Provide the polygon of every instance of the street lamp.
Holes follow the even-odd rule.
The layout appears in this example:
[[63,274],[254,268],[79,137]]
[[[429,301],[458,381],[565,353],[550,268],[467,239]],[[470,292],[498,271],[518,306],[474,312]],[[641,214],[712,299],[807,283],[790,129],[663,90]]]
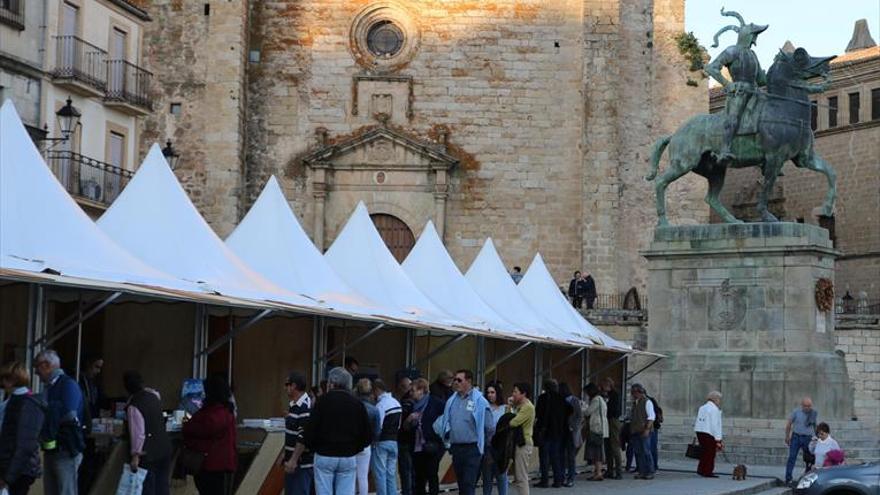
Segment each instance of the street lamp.
[[56,112],[56,116],[61,137],[52,138],[46,137],[40,140],[57,143],[69,141],[70,137],[75,131],[80,122],[81,114],[79,110],[72,105],[72,100],[68,97],[66,104]]
[[161,150],[163,155],[168,163],[171,169],[174,170],[178,164],[180,155],[172,146],[172,142],[169,138],[166,142],[166,146]]

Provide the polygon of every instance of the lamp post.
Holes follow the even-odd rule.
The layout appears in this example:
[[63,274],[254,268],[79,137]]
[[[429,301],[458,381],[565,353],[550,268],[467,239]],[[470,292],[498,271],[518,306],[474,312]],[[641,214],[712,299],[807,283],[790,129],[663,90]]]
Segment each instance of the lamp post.
[[72,99],[68,97],[66,104],[56,112],[57,121],[61,136],[53,138],[46,137],[41,139],[43,141],[58,143],[68,141],[76,129],[80,122],[81,114],[79,110],[72,105]]
[[179,152],[172,147],[172,142],[169,138],[166,142],[166,146],[162,149],[162,153],[169,165],[172,170],[176,169],[180,158]]

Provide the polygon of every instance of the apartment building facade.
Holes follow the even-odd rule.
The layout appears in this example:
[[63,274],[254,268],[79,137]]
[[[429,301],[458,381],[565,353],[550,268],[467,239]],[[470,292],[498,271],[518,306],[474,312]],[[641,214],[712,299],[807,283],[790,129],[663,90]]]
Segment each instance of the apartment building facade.
[[139,129],[142,119],[153,110],[149,90],[151,73],[143,68],[143,30],[150,17],[134,3],[126,0],[0,0],[0,98],[13,100],[19,113],[56,176],[91,216],[98,217],[121,191],[139,162]]

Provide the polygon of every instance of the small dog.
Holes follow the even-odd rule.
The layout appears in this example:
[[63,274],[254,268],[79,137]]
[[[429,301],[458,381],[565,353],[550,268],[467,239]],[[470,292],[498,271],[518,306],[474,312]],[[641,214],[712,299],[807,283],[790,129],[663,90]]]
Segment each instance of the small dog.
[[739,464],[734,467],[732,479],[739,481],[745,480],[747,476],[747,467],[743,464]]

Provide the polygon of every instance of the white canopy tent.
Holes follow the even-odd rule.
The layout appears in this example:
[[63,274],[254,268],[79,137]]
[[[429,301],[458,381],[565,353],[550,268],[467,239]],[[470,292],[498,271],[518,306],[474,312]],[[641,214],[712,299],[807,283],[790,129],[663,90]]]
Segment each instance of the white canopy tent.
[[303,230],[287,201],[276,178],[272,176],[247,214],[225,241],[230,249],[253,269],[277,285],[295,293],[304,295],[334,309],[349,314],[374,318],[408,319],[411,315],[382,307],[355,291],[337,275]]
[[319,303],[279,287],[252,270],[229,249],[204,220],[192,204],[162,155],[160,148],[154,144],[137,172],[116,200],[97,222],[98,226],[119,244],[145,262],[177,277],[197,284],[206,290],[227,296],[292,305],[299,309],[324,312],[327,308]]
[[7,99],[0,108],[0,268],[27,272],[59,274],[65,277],[111,282],[117,290],[116,284],[131,284],[184,290],[199,291],[196,286],[168,275],[150,267],[127,252],[100,230],[71,197],[49,169],[27,133],[11,101]]
[[559,289],[548,270],[539,252],[534,258],[528,270],[517,287],[524,297],[539,314],[559,328],[571,331],[591,340],[597,344],[611,349],[625,352],[632,350],[630,346],[616,340],[602,332],[590,323],[575,309],[571,305]]
[[373,224],[365,205],[361,202],[357,206],[349,219],[331,246],[324,255],[326,260],[339,276],[358,292],[381,305],[410,315],[411,319],[433,326],[445,327],[450,330],[457,326],[479,331],[485,328],[470,325],[446,314],[426,297],[409,278],[390,252]]
[[460,272],[445,248],[433,223],[429,221],[420,235],[418,240],[402,265],[404,271],[420,290],[434,303],[445,312],[464,321],[490,329],[503,335],[511,336],[516,335],[520,337],[527,336],[525,331],[500,316],[480,298]]
[[516,322],[518,327],[523,328],[532,338],[551,339],[566,345],[574,345],[591,346],[593,342],[577,334],[558,329],[552,323],[541,317],[520,292],[505,268],[491,238],[487,238],[482,248],[465,275],[467,280],[479,296],[497,313],[509,321]]

